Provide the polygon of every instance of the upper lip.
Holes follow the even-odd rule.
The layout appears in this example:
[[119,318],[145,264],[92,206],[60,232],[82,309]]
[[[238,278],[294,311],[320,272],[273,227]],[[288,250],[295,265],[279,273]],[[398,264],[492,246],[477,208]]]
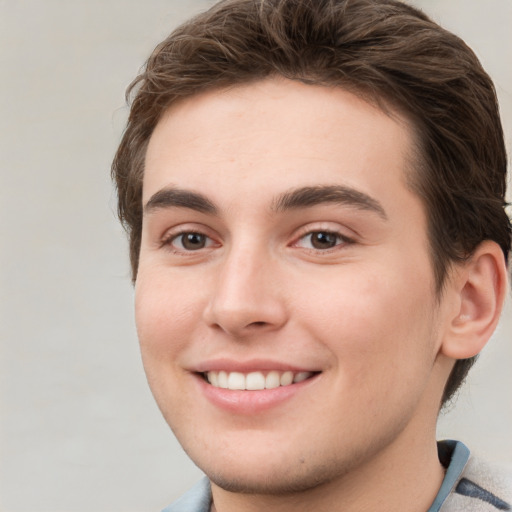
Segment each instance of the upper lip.
[[198,373],[205,373],[211,371],[220,371],[246,373],[258,371],[281,371],[304,372],[316,372],[320,370],[314,368],[291,364],[286,362],[264,359],[254,359],[243,361],[237,361],[230,359],[223,358],[221,359],[215,359],[204,361],[196,365],[191,370]]

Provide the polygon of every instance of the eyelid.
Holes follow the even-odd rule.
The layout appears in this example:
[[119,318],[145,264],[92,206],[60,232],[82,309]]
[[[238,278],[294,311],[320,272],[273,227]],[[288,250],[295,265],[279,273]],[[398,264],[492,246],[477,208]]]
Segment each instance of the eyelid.
[[172,249],[172,243],[173,241],[183,235],[189,233],[195,233],[203,236],[213,242],[213,243],[202,249],[207,249],[214,245],[220,245],[213,233],[212,230],[203,225],[191,223],[189,224],[181,224],[166,230],[159,240],[158,244],[160,248],[167,248],[171,250],[175,253],[192,253],[202,251],[198,249],[194,251],[183,249]]
[[317,232],[326,232],[338,235],[342,238],[349,240],[356,241],[359,235],[356,231],[338,223],[330,222],[319,222],[317,223],[311,222],[297,229],[293,237],[295,241],[306,235]]
[[[177,250],[183,252],[196,252],[202,249],[210,248],[213,244],[213,240],[208,236],[202,233],[197,232],[193,231],[183,231],[185,232],[178,233],[170,237],[166,244],[173,246]],[[196,249],[189,249],[182,247],[176,248],[173,244],[184,237],[186,235],[197,235],[204,238],[205,242],[205,245]],[[181,240],[181,244],[183,247],[183,240]]]
[[318,231],[314,231],[307,233],[301,237],[298,238],[294,245],[299,247],[299,243],[307,237],[311,237],[316,233],[323,233],[335,236],[339,241],[334,246],[323,249],[315,248],[316,247],[306,248],[308,249],[321,252],[328,252],[329,250],[333,250],[337,247],[348,244],[353,241],[344,236],[339,233],[322,230]]
[[[339,226],[327,225],[324,222],[317,225],[313,225],[309,224],[301,228],[298,233],[294,236],[293,241],[290,245],[292,247],[298,247],[317,253],[327,253],[341,249],[347,246],[356,243],[356,237],[345,233],[347,230]],[[304,247],[300,247],[299,242],[308,236],[310,236],[315,233],[326,233],[334,235],[341,241],[331,248],[321,249]]]

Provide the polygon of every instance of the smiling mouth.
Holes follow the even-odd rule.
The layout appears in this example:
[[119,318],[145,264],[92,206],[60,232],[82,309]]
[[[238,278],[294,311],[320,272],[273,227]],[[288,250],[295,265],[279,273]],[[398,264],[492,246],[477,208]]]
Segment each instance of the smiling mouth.
[[309,379],[319,372],[300,371],[302,372],[285,371],[281,372],[277,371],[263,372],[256,371],[247,373],[220,371],[210,371],[202,374],[205,380],[214,387],[232,390],[243,390],[254,391],[268,389],[273,389],[299,383]]

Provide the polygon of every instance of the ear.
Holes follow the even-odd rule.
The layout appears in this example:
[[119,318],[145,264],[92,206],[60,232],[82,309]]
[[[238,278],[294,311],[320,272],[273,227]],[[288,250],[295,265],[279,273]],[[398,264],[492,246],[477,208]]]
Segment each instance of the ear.
[[450,279],[450,291],[455,294],[455,300],[451,309],[448,327],[443,338],[440,352],[453,359],[463,359],[470,358],[478,354],[486,344],[496,327],[500,317],[507,289],[507,270],[503,252],[497,243],[490,241],[484,241],[478,247],[470,259],[456,267]]

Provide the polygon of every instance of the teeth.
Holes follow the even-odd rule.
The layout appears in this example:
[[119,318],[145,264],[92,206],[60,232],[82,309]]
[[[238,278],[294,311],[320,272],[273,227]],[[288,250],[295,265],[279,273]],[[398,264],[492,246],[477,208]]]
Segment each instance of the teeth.
[[[222,371],[218,373],[218,387],[223,388],[228,388],[228,376],[226,372]],[[216,385],[213,383],[213,379],[209,381],[212,385]]]
[[211,375],[208,377],[211,378],[211,384],[216,387],[220,387],[219,384],[219,374],[215,372],[211,372]]
[[271,371],[266,374],[259,372],[252,372],[245,374],[239,372],[211,371],[206,373],[207,380],[212,386],[232,390],[255,390],[272,389],[282,386],[286,386],[304,381],[312,376],[314,372],[299,372],[295,373],[291,371],[280,372],[278,371]]
[[267,374],[267,375],[265,379],[265,388],[267,389],[271,389],[276,388],[280,386],[280,376],[278,372],[276,371],[272,371]]
[[228,377],[228,389],[237,390],[244,390],[246,386],[246,381],[245,376],[241,373],[235,372],[231,372]]
[[280,385],[282,386],[286,386],[292,384],[294,377],[294,376],[293,372],[289,371],[287,371],[282,374],[280,378]]
[[[266,379],[262,373],[258,372],[252,372],[247,375],[245,379],[245,389],[250,390],[261,390],[265,388]],[[215,372],[210,372],[213,373]]]
[[294,376],[293,381],[294,383],[298,383],[303,381],[310,377],[310,372],[299,372]]

